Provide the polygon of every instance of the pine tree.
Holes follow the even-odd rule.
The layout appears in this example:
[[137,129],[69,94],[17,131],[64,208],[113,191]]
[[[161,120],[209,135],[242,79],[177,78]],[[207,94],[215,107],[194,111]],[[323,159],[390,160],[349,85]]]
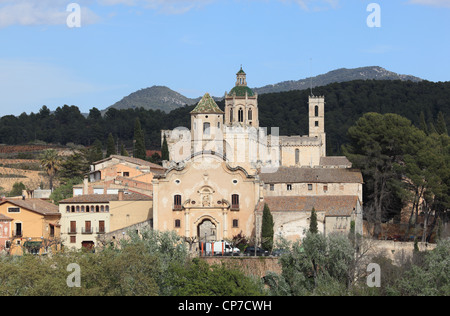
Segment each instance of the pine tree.
[[310,223],[309,232],[315,234],[319,233],[318,232],[318,228],[317,215],[314,207],[313,207],[311,212]]
[[439,111],[436,123],[436,130],[438,134],[443,135],[448,135],[447,127],[443,113],[440,111]]
[[170,159],[168,145],[165,133],[164,136],[162,147],[162,155],[161,160],[164,161],[169,161]]
[[139,118],[136,118],[134,130],[134,140],[135,144],[134,145],[134,152],[133,154],[135,158],[144,159],[146,158],[146,153],[145,144],[144,133],[142,129],[141,128],[141,124]]
[[123,156],[127,157],[129,156],[128,152],[125,148],[123,142],[121,145],[120,155]]
[[107,145],[106,158],[110,157],[111,155],[115,155],[116,153],[116,148],[114,139],[112,133],[109,133],[107,141]]
[[420,129],[423,131],[427,134],[428,134],[428,127],[426,123],[425,116],[423,111],[421,111],[420,116]]
[[262,248],[268,251],[272,251],[273,246],[274,228],[274,224],[273,217],[267,204],[265,204],[264,207],[262,221],[262,229],[261,233],[262,241]]

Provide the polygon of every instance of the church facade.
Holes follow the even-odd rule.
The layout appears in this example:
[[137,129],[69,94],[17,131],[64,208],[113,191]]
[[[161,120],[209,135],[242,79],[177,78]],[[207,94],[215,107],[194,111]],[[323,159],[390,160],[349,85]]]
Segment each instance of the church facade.
[[319,222],[319,230],[326,234],[334,232],[348,233],[352,224],[358,233],[362,234],[362,190],[363,182],[361,172],[353,169],[346,157],[326,157],[325,109],[325,98],[310,96],[309,101],[309,134],[305,136],[280,136],[276,127],[270,129],[259,127],[258,95],[247,86],[247,76],[242,67],[237,74],[235,86],[224,96],[225,104],[224,110],[220,109],[212,97],[207,93],[191,113],[191,126],[179,128],[172,131],[162,131],[162,137],[169,145],[170,161],[163,162],[168,171],[153,178],[153,227],[158,230],[176,230],[181,236],[196,238],[200,241],[210,241],[230,239],[239,234],[256,238],[260,235],[262,211],[266,203],[272,211],[275,224],[275,235],[289,239],[302,238],[309,226],[309,218],[313,207],[317,211]]

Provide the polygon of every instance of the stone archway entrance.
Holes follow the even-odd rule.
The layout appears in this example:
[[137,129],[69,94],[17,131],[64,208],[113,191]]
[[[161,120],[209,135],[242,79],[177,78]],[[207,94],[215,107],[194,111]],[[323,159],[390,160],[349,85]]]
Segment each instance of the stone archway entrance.
[[217,228],[215,224],[210,220],[208,219],[204,219],[197,227],[197,231],[198,237],[201,242],[212,242],[217,240]]

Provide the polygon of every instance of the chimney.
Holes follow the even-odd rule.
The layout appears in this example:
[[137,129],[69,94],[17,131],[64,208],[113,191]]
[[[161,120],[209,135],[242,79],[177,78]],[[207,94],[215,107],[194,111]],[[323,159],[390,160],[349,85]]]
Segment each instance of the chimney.
[[118,192],[118,199],[119,201],[123,201],[124,199],[124,190],[122,189],[121,188]]
[[83,182],[83,195],[87,195],[89,193],[88,190],[88,176],[85,176]]

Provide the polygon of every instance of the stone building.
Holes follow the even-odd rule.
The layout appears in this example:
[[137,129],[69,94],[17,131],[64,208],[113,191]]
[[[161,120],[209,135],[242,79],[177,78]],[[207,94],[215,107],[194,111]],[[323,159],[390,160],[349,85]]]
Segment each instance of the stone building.
[[324,233],[339,232],[349,232],[353,221],[358,233],[362,233],[362,192],[363,180],[360,170],[354,170],[346,157],[326,157],[325,108],[325,98],[310,96],[309,101],[309,134],[305,136],[279,136],[275,127],[268,134],[266,128],[261,128],[259,120],[258,97],[247,85],[247,77],[242,67],[237,74],[235,86],[225,96],[225,109],[220,109],[212,97],[206,93],[191,114],[191,128],[182,127],[171,131],[162,131],[161,139],[167,139],[171,161],[164,161],[167,173],[155,175],[152,181],[154,202],[153,209],[154,228],[160,230],[174,230],[184,237],[196,237],[200,240],[216,240],[229,239],[240,233],[249,236],[259,236],[263,204],[268,203],[274,215],[276,235],[291,239],[301,238],[308,227],[311,210],[315,208],[322,224],[320,228]]

